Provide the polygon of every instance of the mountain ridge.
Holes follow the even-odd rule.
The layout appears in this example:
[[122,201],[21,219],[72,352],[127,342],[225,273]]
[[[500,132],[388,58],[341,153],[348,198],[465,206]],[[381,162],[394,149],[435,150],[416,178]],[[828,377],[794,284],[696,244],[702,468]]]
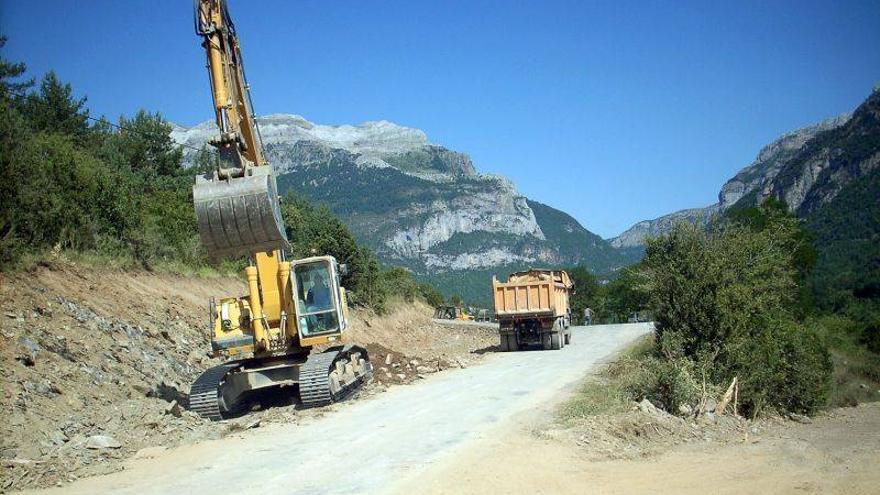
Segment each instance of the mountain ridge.
[[779,173],[801,152],[808,143],[822,133],[843,127],[852,117],[854,113],[845,113],[821,121],[817,123],[784,133],[760,149],[755,159],[723,184],[719,190],[717,202],[707,206],[680,210],[652,219],[638,222],[617,236],[607,239],[616,248],[629,248],[642,246],[646,237],[660,235],[670,231],[679,221],[685,221],[690,223],[705,224],[714,216],[737,204],[740,200],[752,194],[757,194],[774,181]]
[[[275,167],[280,193],[290,191],[327,206],[344,221],[358,239],[374,249],[383,263],[407,268],[425,280],[442,273],[444,279],[455,282],[446,285],[475,288],[466,297],[486,299],[477,280],[457,282],[456,277],[477,277],[476,273],[522,269],[534,265],[570,266],[584,264],[599,274],[610,273],[631,261],[568,214],[521,195],[512,181],[500,175],[480,173],[468,155],[430,142],[425,132],[386,121],[370,121],[355,125],[330,126],[315,124],[295,114],[274,114],[257,119],[268,161]],[[200,149],[216,133],[212,120],[192,127],[173,126],[172,137],[177,143]],[[185,159],[192,161],[197,152],[187,149]]]

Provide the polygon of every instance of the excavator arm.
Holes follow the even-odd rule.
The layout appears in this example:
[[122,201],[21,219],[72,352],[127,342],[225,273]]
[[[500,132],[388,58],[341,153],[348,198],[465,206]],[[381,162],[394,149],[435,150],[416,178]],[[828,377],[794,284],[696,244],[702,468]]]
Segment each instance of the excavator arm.
[[[227,156],[230,162],[235,164],[238,169],[232,172],[242,177],[245,168],[265,165],[260,138],[255,123],[237,35],[225,2],[218,0],[199,0],[196,5],[196,31],[204,40],[202,45],[206,51],[216,119],[220,134],[213,144]],[[225,174],[221,174],[221,178],[225,178]]]
[[218,150],[218,160],[214,171],[196,179],[193,194],[201,240],[212,256],[238,256],[289,248],[280,211],[276,183],[272,168],[265,160],[258,128],[255,122],[243,65],[238,36],[224,0],[194,0],[196,34],[203,38],[215,114],[219,135],[209,142]]
[[[225,297],[211,304],[212,348],[216,356],[231,358],[229,362],[207,369],[192,385],[189,396],[191,409],[208,418],[220,419],[236,412],[246,403],[248,394],[257,390],[296,386],[302,405],[319,406],[344,398],[372,376],[367,349],[350,344],[340,346],[348,315],[345,289],[340,285],[342,268],[332,256],[318,256],[292,261],[285,261],[285,251],[289,246],[281,217],[273,169],[266,161],[253,113],[243,67],[239,41],[224,0],[195,0],[195,28],[205,50],[213,103],[219,135],[209,142],[219,151],[216,169],[196,179],[193,195],[201,239],[211,255],[251,256],[251,264],[245,268],[249,294],[237,297]],[[322,352],[312,352],[313,346],[331,346]]]

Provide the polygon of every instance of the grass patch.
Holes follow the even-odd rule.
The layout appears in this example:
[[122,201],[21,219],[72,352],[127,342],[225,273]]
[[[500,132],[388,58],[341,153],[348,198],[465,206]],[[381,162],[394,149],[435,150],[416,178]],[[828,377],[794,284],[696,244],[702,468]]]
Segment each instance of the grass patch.
[[566,424],[586,417],[624,412],[630,409],[648,377],[645,364],[649,360],[655,341],[653,335],[647,335],[637,340],[621,352],[615,360],[607,365],[594,376],[590,376],[572,398],[562,405],[559,411],[559,418]]
[[83,251],[73,250],[54,251],[50,250],[36,250],[24,254],[8,265],[3,267],[3,272],[12,273],[28,272],[40,266],[51,266],[55,264],[70,264],[98,270],[146,270],[151,272],[191,277],[208,278],[231,277],[243,277],[245,262],[241,260],[228,260],[220,261],[216,265],[194,264],[181,261],[169,261],[161,260],[146,266],[129,254],[110,254],[92,250]]
[[845,316],[839,315],[833,315],[815,318],[812,323],[823,332],[830,346],[833,365],[833,383],[828,402],[828,407],[848,407],[863,402],[880,400],[880,354],[873,352],[860,342],[863,331],[859,323]]

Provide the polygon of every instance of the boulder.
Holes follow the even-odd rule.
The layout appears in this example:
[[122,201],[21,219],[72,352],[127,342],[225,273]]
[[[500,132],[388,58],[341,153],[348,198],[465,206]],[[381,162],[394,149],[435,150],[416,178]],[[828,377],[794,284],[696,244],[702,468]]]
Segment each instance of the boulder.
[[116,449],[122,447],[122,444],[113,437],[106,435],[94,435],[89,437],[88,436],[85,446],[86,448],[98,450],[107,449]]
[[172,400],[165,408],[164,413],[167,415],[171,415],[175,417],[181,417],[182,410],[179,404],[176,400]]

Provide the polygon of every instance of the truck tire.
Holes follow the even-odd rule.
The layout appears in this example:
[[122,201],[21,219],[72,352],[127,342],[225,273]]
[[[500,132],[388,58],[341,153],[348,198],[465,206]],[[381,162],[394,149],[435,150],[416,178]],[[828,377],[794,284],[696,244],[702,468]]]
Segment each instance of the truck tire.
[[572,332],[569,330],[564,336],[564,341],[566,345],[570,345],[572,340]]
[[541,339],[542,337],[542,345],[544,350],[551,350],[552,348],[552,344],[551,333],[547,332],[549,333],[546,333],[542,334]]
[[510,350],[508,346],[508,336],[501,333],[500,337],[500,341],[499,348],[501,352],[507,352]]
[[551,344],[550,346],[552,350],[559,350],[563,347],[562,342],[563,338],[561,336],[561,332],[555,332],[550,334],[550,340]]

